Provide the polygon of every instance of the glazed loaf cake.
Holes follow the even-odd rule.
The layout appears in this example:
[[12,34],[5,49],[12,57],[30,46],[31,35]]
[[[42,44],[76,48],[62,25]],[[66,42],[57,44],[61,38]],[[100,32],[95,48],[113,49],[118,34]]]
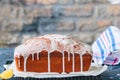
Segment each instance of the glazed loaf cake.
[[72,37],[63,35],[54,34],[52,35],[46,35],[35,38],[30,39],[26,41],[22,44],[19,46],[15,48],[14,57],[15,65],[18,71],[27,72],[47,73],[51,73],[54,72],[62,74],[63,73],[79,72],[86,71],[89,69],[91,63],[92,57],[92,55],[87,46],[85,45],[81,42],[77,40]]

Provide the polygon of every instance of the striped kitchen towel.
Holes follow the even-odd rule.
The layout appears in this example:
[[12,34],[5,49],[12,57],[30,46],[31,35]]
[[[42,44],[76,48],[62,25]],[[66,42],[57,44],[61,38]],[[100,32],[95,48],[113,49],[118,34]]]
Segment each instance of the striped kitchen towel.
[[120,57],[120,54],[117,54],[116,56],[116,51],[120,51],[120,31],[117,27],[113,26],[111,26],[107,28],[100,36],[100,38],[99,36],[93,44],[92,43],[93,58],[94,62],[100,64],[106,64],[113,65],[118,64],[120,60],[119,59],[118,57]]

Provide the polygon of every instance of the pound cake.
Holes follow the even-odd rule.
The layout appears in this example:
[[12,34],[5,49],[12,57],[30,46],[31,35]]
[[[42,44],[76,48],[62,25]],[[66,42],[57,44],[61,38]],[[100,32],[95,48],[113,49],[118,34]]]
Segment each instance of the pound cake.
[[89,68],[91,63],[92,57],[92,55],[90,51],[86,45],[70,36],[56,34],[52,34],[50,35],[46,35],[30,39],[29,39],[22,44],[15,48],[14,57],[15,65],[18,71],[27,72],[47,73],[51,73],[53,72],[61,74],[66,73],[68,74],[72,72],[77,72],[88,71]]

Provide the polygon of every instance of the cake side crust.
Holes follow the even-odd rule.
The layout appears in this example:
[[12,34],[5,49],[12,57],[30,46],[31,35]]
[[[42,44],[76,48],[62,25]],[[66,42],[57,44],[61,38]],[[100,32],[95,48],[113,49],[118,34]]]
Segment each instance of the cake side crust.
[[[32,59],[32,55],[29,55],[28,60],[27,58],[26,68],[26,72],[37,72],[41,73],[44,72],[48,72],[48,55],[47,51],[42,51],[39,56],[39,59],[37,59],[37,54],[34,54],[34,60]],[[63,68],[62,65],[63,67],[62,58],[63,56],[61,55],[63,54],[57,51],[55,51],[51,53],[50,58],[50,71],[52,72],[56,72],[61,73],[63,72]],[[68,58],[68,53],[66,52],[64,52],[65,56],[64,60],[65,62],[65,72],[68,73],[73,72],[73,62],[72,64],[73,60],[72,60],[73,58],[73,54],[70,54],[70,61]],[[90,54],[86,53],[87,54],[84,54],[82,58],[83,58],[83,71],[88,71],[89,68],[91,63],[92,57]],[[76,72],[80,72],[81,70],[81,63],[79,54],[75,54],[74,63],[74,71]],[[22,56],[20,56],[19,60],[17,56],[16,58],[15,56],[15,62],[18,70],[20,71],[24,71],[24,57]],[[20,60],[20,65],[19,67],[19,62]],[[57,56],[56,54],[57,52]]]

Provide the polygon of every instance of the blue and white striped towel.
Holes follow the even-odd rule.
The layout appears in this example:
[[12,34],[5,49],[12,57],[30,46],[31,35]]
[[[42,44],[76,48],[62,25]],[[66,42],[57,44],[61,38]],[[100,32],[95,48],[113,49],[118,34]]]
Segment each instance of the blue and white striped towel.
[[[113,26],[111,26],[107,28],[100,36],[101,37],[98,37],[96,41],[92,44],[93,58],[94,62],[100,64],[106,64],[113,65],[118,64],[118,63],[120,60],[115,60],[119,58],[116,57],[120,57],[120,54],[116,56],[112,57],[114,55],[114,51],[120,50],[120,31],[117,27]],[[112,53],[112,55],[109,54]]]

